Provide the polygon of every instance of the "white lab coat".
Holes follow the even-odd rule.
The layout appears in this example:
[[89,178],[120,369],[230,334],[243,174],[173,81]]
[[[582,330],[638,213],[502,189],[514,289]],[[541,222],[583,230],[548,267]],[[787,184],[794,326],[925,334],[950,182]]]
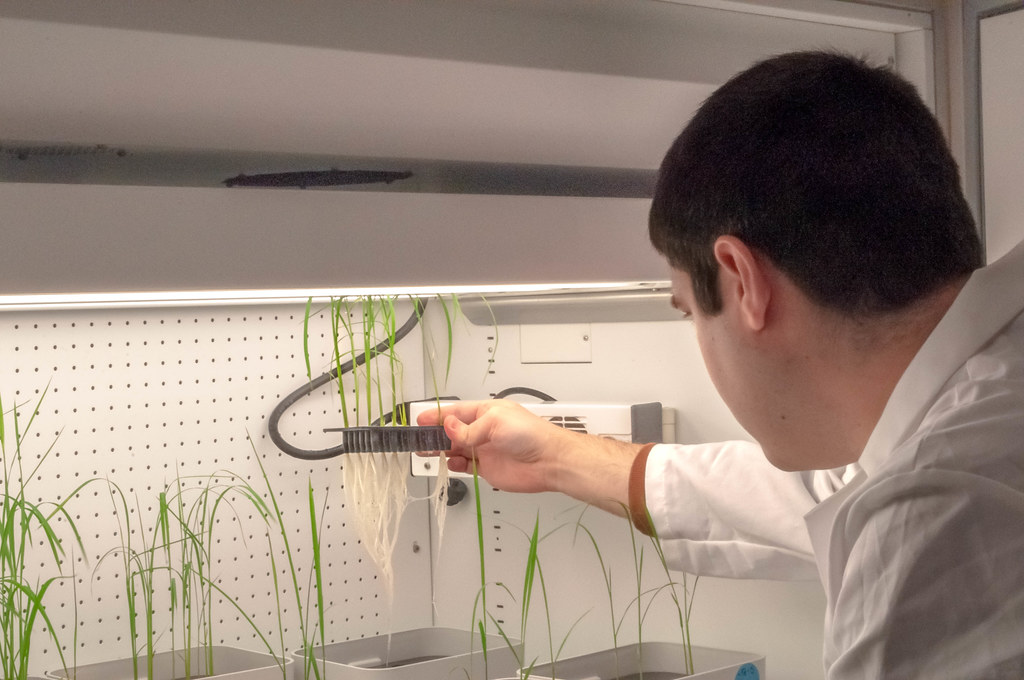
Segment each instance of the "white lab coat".
[[975,273],[899,381],[858,463],[839,470],[787,474],[769,465],[756,445],[744,442],[690,446],[659,445],[650,452],[645,475],[647,505],[674,568],[716,576],[785,579],[821,578],[827,597],[824,658],[828,678],[1024,678],[1024,242],[1002,260]]

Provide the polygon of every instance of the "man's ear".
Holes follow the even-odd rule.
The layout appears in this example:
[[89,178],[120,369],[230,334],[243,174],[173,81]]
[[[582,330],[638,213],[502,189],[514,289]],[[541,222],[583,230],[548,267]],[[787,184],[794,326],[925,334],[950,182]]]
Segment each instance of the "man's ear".
[[771,279],[766,270],[764,262],[741,240],[733,236],[726,235],[716,239],[713,248],[713,252],[720,267],[719,272],[720,288],[727,304],[736,304],[742,319],[751,331],[761,331],[765,326],[772,292]]

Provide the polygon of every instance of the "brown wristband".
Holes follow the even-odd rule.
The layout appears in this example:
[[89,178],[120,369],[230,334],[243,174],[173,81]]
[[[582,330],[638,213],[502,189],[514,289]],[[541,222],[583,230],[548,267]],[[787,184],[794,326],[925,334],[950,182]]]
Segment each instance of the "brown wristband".
[[651,443],[643,446],[634,459],[631,466],[628,483],[628,506],[631,521],[638,530],[648,536],[654,535],[654,530],[646,504],[645,478],[646,472],[646,465],[649,454],[655,444]]

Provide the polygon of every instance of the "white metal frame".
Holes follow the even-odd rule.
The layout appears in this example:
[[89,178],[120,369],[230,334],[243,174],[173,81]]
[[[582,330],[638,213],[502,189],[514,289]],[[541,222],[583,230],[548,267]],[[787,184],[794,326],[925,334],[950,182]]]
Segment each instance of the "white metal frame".
[[963,7],[964,115],[965,137],[964,165],[965,191],[969,202],[974,209],[984,245],[985,209],[984,205],[983,138],[981,100],[981,64],[980,23],[985,18],[1021,9],[1021,2],[1014,0],[964,0]]

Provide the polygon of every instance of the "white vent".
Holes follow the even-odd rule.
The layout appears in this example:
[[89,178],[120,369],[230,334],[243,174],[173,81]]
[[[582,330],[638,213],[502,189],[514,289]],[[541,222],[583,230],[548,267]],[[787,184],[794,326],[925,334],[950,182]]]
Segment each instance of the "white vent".
[[565,429],[583,433],[588,433],[587,420],[585,416],[577,416],[558,415],[547,417],[548,421]]

